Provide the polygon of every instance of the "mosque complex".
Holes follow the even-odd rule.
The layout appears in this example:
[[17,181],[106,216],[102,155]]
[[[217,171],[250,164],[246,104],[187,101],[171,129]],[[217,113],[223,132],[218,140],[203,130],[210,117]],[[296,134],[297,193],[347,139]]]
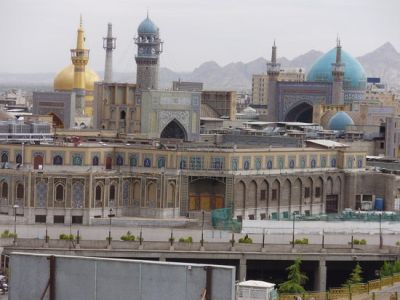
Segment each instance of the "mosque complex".
[[[104,81],[88,67],[89,51],[86,47],[82,19],[78,30],[76,48],[71,50],[71,64],[58,73],[54,80],[54,92],[35,92],[33,98],[33,114],[38,115],[51,115],[56,131],[53,142],[21,143],[0,143],[1,162],[7,165],[0,178],[0,213],[13,215],[13,205],[18,205],[17,214],[26,217],[29,223],[70,223],[89,224],[94,217],[106,217],[110,208],[119,216],[162,218],[176,218],[181,216],[198,217],[202,212],[220,208],[229,208],[234,219],[285,219],[294,213],[308,215],[340,212],[346,208],[359,209],[362,202],[384,199],[384,210],[394,210],[400,193],[400,180],[394,174],[382,174],[366,168],[366,151],[334,141],[318,140],[299,141],[295,137],[242,135],[234,132],[201,132],[209,123],[221,129],[222,120],[228,124],[236,124],[236,100],[232,91],[209,91],[196,88],[158,89],[160,58],[164,48],[159,29],[148,15],[139,25],[136,39],[136,84],[112,81],[112,54],[117,45],[110,24],[103,44],[106,54]],[[265,124],[309,122],[321,124],[328,129],[343,131],[346,127],[367,122],[360,104],[364,97],[367,84],[365,72],[359,62],[344,51],[338,39],[337,46],[319,59],[309,71],[305,81],[297,82],[278,80],[282,69],[277,61],[277,46],[273,44],[271,61],[267,65],[268,89],[268,106]]]

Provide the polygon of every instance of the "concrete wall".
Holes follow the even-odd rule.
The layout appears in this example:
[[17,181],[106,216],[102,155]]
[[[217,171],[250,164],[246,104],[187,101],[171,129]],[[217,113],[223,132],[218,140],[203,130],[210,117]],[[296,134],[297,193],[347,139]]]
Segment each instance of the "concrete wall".
[[[111,259],[104,259],[64,256],[56,256],[56,273],[55,277],[56,300],[80,299],[85,300],[94,299],[98,300],[115,299],[139,299],[144,300],[165,299],[184,300],[199,299],[202,292],[206,285],[206,276],[205,265],[154,262]],[[38,299],[45,288],[49,277],[49,264],[48,255],[13,253],[10,260],[10,287],[9,296],[10,300]],[[225,300],[234,299],[235,267],[212,266],[212,287],[211,300]]]

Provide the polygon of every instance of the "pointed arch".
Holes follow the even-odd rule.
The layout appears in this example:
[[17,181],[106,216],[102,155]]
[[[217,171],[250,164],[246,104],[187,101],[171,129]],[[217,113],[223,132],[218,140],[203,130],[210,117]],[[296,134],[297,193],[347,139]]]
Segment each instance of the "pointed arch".
[[249,208],[255,208],[257,204],[257,185],[255,181],[253,180],[249,183],[248,188],[248,189],[246,205]]
[[290,179],[286,179],[283,184],[282,193],[280,204],[281,208],[284,207],[289,207],[290,202],[291,198],[291,192],[292,186],[290,181],[288,180]]
[[64,201],[64,186],[62,184],[58,184],[57,186],[56,184],[55,193],[55,199],[56,201],[60,201],[60,202]]
[[291,202],[291,210],[292,212],[301,210],[300,209],[301,200],[302,192],[302,183],[299,177],[294,182],[293,186],[293,190]]
[[187,140],[187,133],[184,127],[177,119],[174,119],[168,123],[164,128],[161,133],[160,138],[162,138],[169,139],[167,138]]
[[141,198],[141,190],[140,183],[139,181],[135,181],[133,185],[133,203],[134,207],[139,207],[140,202]]
[[3,181],[1,185],[1,197],[5,199],[9,198],[8,197],[8,183],[5,181]]
[[150,207],[155,208],[157,205],[157,186],[155,182],[150,182],[147,186],[147,192],[146,207]]
[[235,208],[238,209],[243,209],[247,206],[245,204],[246,194],[246,187],[244,182],[243,181],[239,181],[235,188]]
[[306,102],[300,102],[292,107],[287,113],[285,117],[285,121],[300,122],[312,123],[313,113],[313,107],[310,103]]

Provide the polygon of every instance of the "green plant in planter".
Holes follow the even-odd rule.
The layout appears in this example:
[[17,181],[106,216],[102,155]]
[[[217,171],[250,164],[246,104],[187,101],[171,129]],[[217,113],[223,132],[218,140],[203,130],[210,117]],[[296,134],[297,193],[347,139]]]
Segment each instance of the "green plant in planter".
[[302,239],[297,239],[295,240],[295,244],[300,244],[305,245],[309,244],[309,242],[308,238],[304,238]]
[[59,239],[61,240],[65,240],[70,241],[74,240],[74,235],[72,234],[65,234],[63,233],[59,235]]
[[13,233],[8,230],[5,230],[1,233],[0,237],[3,238],[12,238],[17,237],[17,235]]
[[359,239],[354,239],[353,242],[353,244],[358,245],[366,245],[367,243],[365,239],[357,240]]
[[120,239],[123,241],[135,241],[135,239],[136,239],[134,235],[133,236],[129,230],[126,234],[122,235]]
[[239,238],[239,241],[237,242],[247,244],[252,244],[253,241],[252,240],[249,236],[248,238],[248,236],[246,233],[245,237]]
[[186,237],[187,238],[183,237],[179,238],[179,242],[182,243],[192,243],[193,241],[192,237],[190,236]]

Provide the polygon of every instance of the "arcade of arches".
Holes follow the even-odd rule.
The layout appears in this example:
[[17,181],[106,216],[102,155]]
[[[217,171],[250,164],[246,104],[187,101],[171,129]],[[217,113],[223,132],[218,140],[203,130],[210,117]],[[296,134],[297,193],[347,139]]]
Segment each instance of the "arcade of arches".
[[219,178],[207,177],[190,177],[189,182],[189,200],[188,211],[209,211],[220,208],[224,208],[225,196],[225,183],[223,177]]
[[341,196],[343,185],[343,179],[339,175],[326,177],[322,176],[298,177],[294,176],[267,178],[239,179],[235,182],[234,193],[234,206],[235,216],[239,219],[286,219],[294,212],[308,215],[322,213],[336,213],[343,208],[340,204]]

